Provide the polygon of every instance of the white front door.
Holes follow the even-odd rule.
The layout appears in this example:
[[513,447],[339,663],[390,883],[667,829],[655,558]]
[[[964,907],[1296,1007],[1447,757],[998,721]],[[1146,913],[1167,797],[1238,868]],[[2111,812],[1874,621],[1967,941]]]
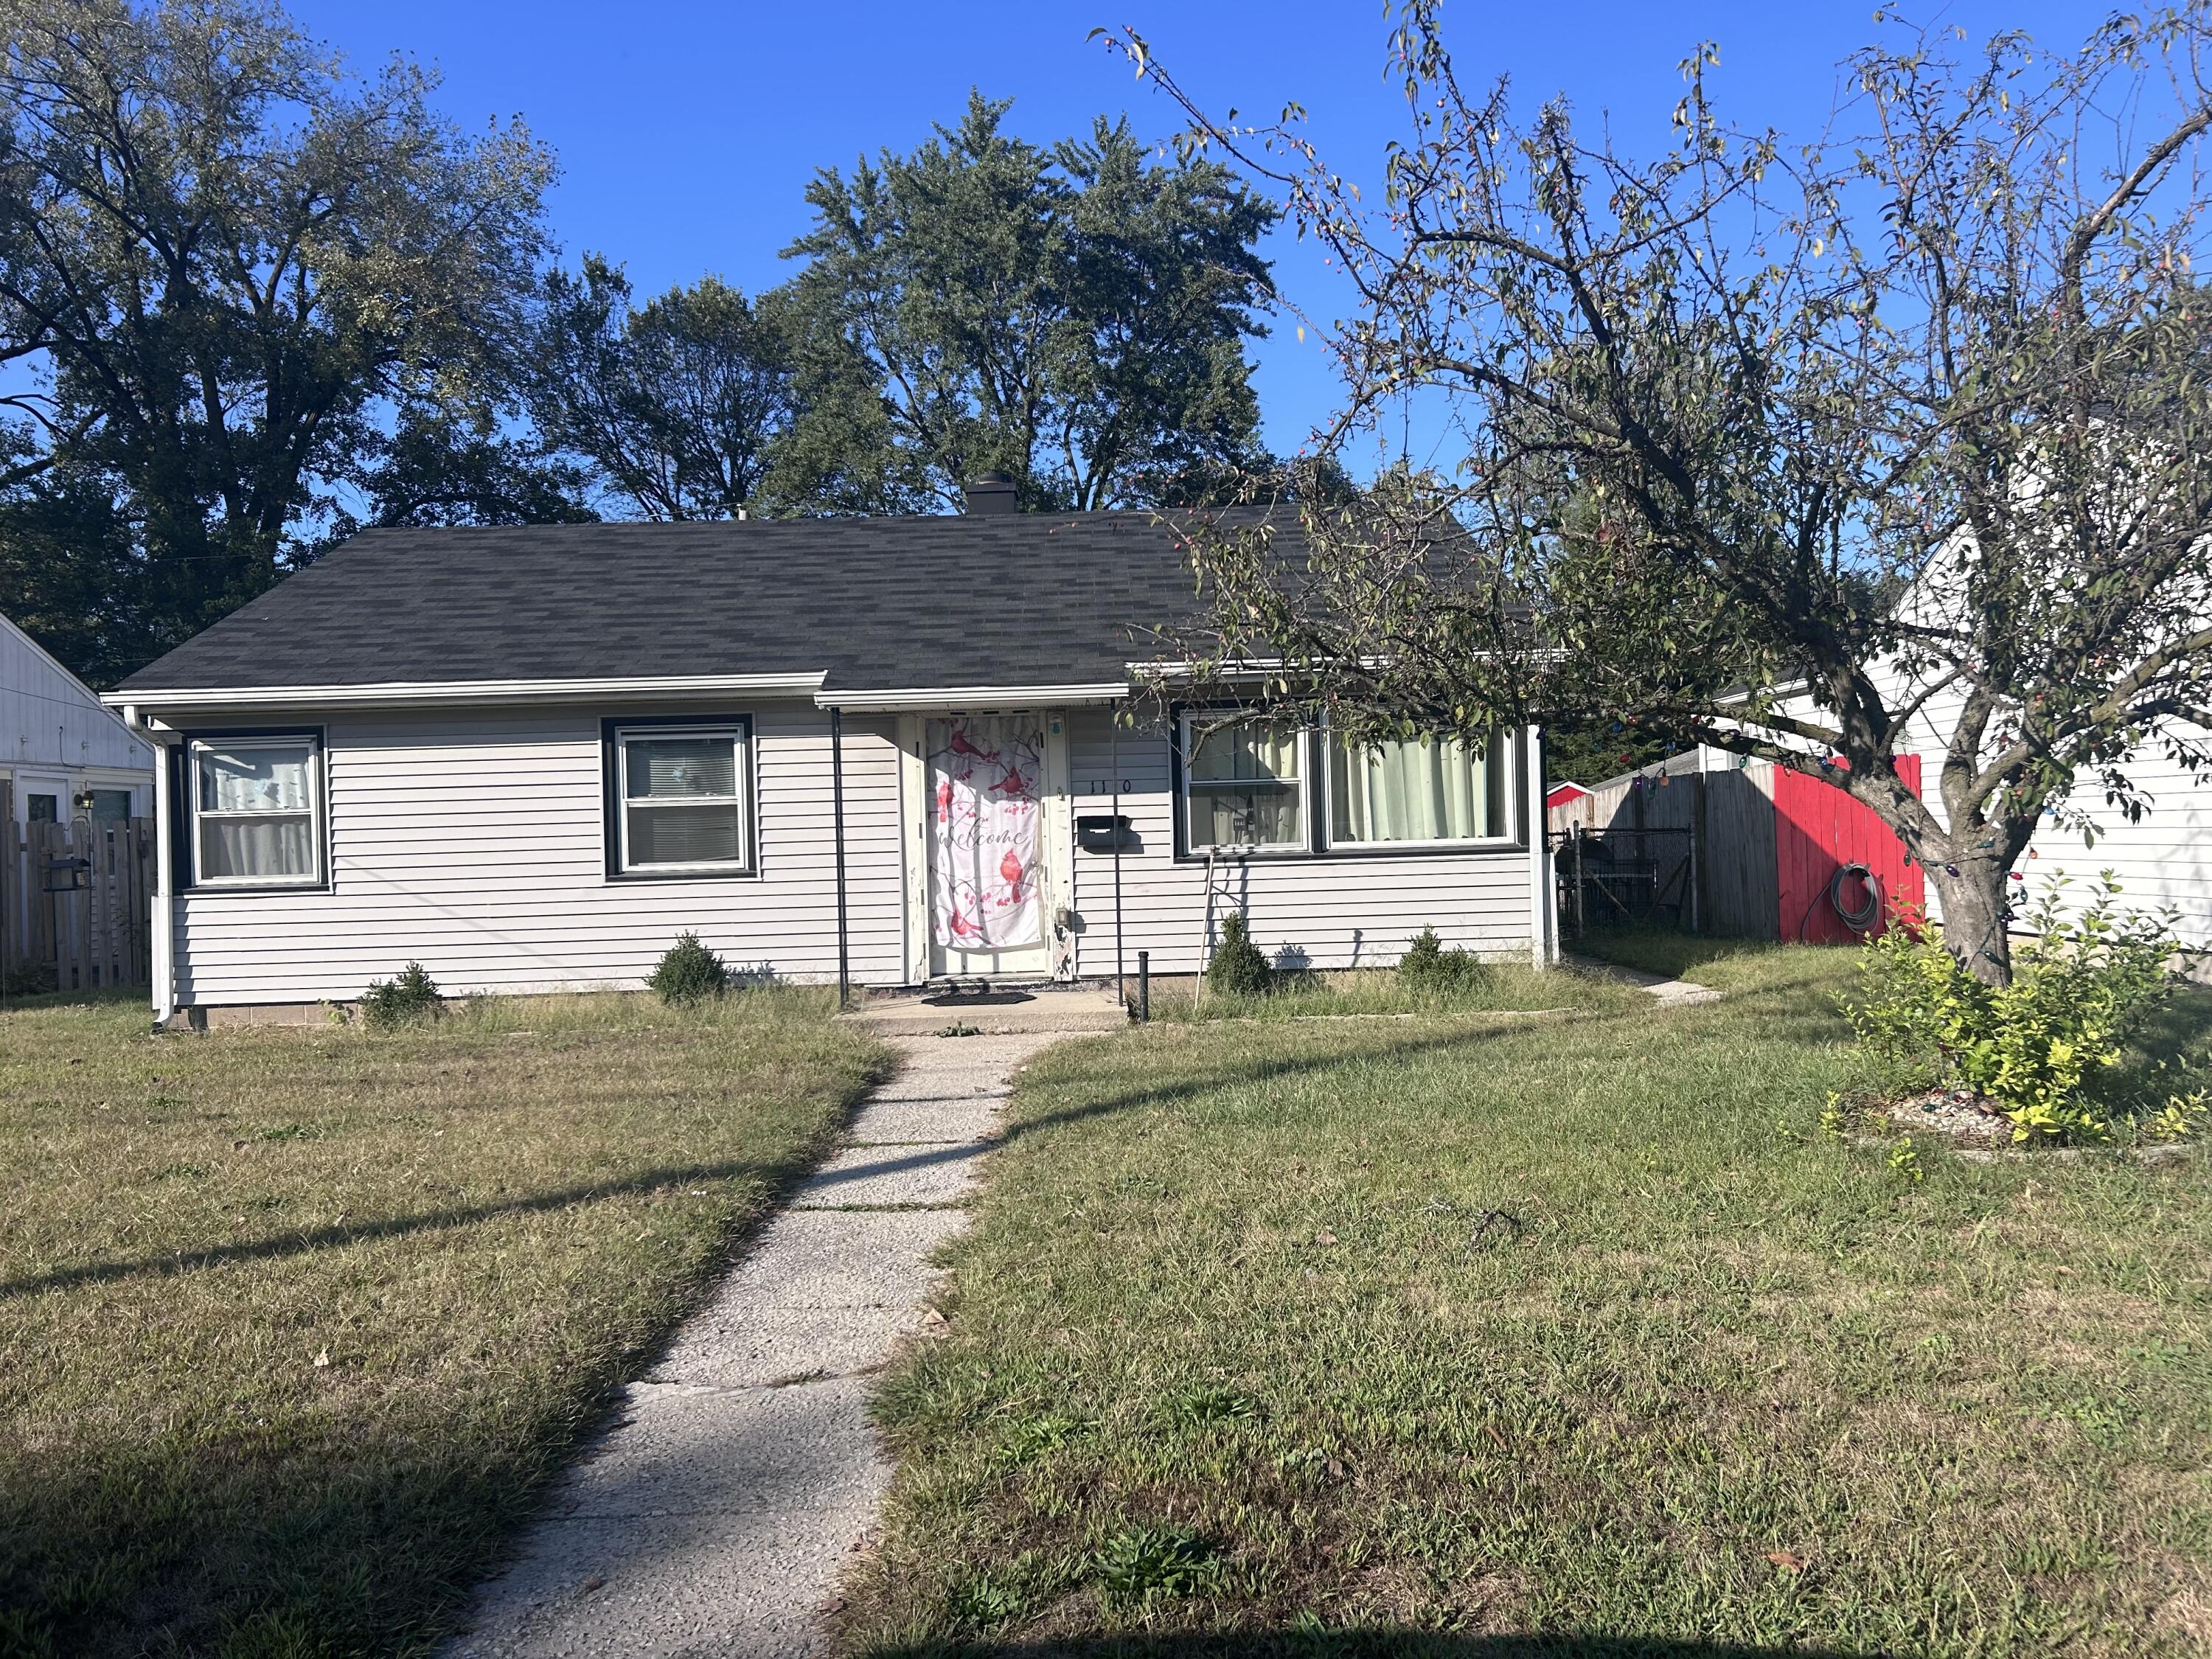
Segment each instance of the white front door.
[[922,871],[927,975],[1041,980],[1054,973],[1059,913],[1065,902],[1058,843],[1065,838],[1065,720],[1055,714],[1024,713],[934,719],[919,722]]

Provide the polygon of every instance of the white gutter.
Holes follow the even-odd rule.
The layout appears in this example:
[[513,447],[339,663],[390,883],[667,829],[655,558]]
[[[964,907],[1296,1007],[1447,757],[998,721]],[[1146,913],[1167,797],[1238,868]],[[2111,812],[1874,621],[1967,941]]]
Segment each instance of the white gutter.
[[1132,688],[1125,682],[1066,685],[925,687],[884,690],[827,690],[816,693],[817,706],[860,711],[938,709],[965,711],[989,708],[1024,708],[1108,702],[1127,699]]
[[610,696],[741,694],[804,696],[820,690],[825,673],[804,673],[432,682],[388,682],[361,684],[138,689],[102,694],[100,701],[109,708],[221,709],[304,707],[396,707],[590,700]]
[[174,958],[174,902],[175,878],[172,830],[172,770],[168,748],[158,741],[155,744],[154,815],[156,847],[156,880],[150,922],[150,974],[155,1030],[165,1028],[176,1012]]

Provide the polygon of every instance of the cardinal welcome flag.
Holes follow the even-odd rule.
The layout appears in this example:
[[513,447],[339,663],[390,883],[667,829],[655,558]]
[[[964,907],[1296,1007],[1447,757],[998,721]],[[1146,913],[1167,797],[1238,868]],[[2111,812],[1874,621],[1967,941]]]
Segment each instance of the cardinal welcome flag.
[[1039,799],[1046,738],[1030,718],[968,718],[931,724],[927,775],[931,793],[932,905],[933,933],[939,946],[965,951],[992,951],[1033,946],[1042,941],[1038,865],[1041,851]]

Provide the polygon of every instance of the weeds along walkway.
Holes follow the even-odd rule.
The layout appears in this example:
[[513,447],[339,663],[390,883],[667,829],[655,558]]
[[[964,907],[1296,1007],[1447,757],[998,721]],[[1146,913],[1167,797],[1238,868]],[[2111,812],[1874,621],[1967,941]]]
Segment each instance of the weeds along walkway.
[[1044,1030],[958,1037],[897,1036],[906,1064],[856,1111],[845,1146],[814,1173],[647,1378],[629,1388],[615,1425],[567,1474],[510,1571],[479,1590],[450,1659],[550,1659],[550,1656],[799,1656],[822,1652],[821,1619],[845,1559],[864,1541],[891,1474],[866,1412],[871,1375],[930,1319],[933,1254],[967,1224],[963,1207],[1018,1066],[1064,1033]]

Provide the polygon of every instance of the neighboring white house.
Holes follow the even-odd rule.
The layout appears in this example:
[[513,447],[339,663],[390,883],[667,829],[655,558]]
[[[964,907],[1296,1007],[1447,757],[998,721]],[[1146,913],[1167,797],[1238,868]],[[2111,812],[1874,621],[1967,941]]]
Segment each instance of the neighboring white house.
[[[2045,818],[2021,867],[2027,901],[2032,903],[2063,877],[2061,896],[2069,907],[2097,891],[2097,878],[2109,869],[2121,886],[2124,909],[2172,910],[2184,943],[2212,949],[2212,771],[2193,776],[2153,743],[2123,769],[2147,799],[2148,810],[2138,822],[2106,801],[2100,782],[2084,775],[2066,803],[2069,817],[2087,816],[2094,832],[2092,845],[2079,825]],[[1961,692],[1941,691],[1911,719],[1898,751],[1922,757],[1924,796],[1941,820],[1940,772],[1964,697]],[[1883,678],[1882,690],[1893,708],[1916,696],[1925,682],[1909,684],[1893,671]],[[1930,907],[1941,920],[1940,894],[1931,883],[1929,890]],[[1794,701],[1784,708],[1810,708],[1809,703]]]
[[101,704],[99,697],[13,623],[0,616],[0,781],[9,785],[15,822],[111,820],[147,816],[152,810],[154,748]]
[[1157,636],[1191,601],[1180,537],[1152,514],[1023,514],[979,494],[965,517],[375,531],[357,538],[130,679],[106,700],[161,745],[162,862],[155,920],[156,1012],[345,1000],[414,959],[452,992],[639,985],[679,931],[694,930],[733,963],[793,979],[894,986],[945,976],[1089,979],[1197,969],[1212,916],[1239,908],[1264,950],[1317,968],[1392,963],[1422,927],[1488,955],[1546,961],[1554,947],[1534,733],[1504,733],[1478,752],[1425,744],[1363,754],[1316,732],[1270,732],[1220,707],[1170,707],[1139,696]]

